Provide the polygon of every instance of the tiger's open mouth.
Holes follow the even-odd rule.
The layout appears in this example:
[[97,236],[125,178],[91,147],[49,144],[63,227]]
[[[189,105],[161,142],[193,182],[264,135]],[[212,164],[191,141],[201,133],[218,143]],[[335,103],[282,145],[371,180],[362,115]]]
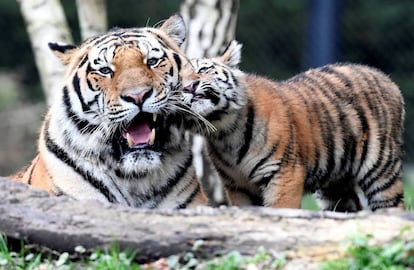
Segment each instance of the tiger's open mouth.
[[202,100],[207,100],[211,101],[216,106],[219,102],[220,98],[217,92],[211,87],[204,87],[201,89],[199,89],[200,82],[198,81],[194,81],[196,82],[191,83],[183,88],[183,92],[192,95],[189,103],[193,103]]
[[160,149],[160,142],[157,136],[158,131],[160,128],[160,118],[161,118],[158,114],[152,113],[140,112],[127,126],[120,134],[114,136],[114,143],[118,145],[117,150],[119,151],[118,155],[121,157],[126,154],[136,151],[141,150],[152,150],[156,151]]
[[122,137],[127,140],[127,143],[130,148],[136,147],[141,148],[147,145],[151,146],[154,145],[156,132],[155,128],[153,124],[156,123],[157,118],[157,114],[153,113],[151,118],[151,114],[147,113],[139,113],[133,120],[129,125],[126,130],[122,131]]

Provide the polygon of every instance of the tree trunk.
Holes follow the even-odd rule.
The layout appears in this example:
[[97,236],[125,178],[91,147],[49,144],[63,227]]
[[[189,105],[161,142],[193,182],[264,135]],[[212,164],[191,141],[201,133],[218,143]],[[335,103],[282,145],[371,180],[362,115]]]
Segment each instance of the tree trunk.
[[77,0],[77,9],[82,39],[84,40],[92,36],[103,33],[107,30],[107,22],[106,5],[104,0]]
[[48,47],[48,42],[55,42],[72,43],[72,39],[61,4],[58,0],[18,0],[22,14],[27,26],[27,30],[30,38],[33,50],[35,56],[35,60],[40,76],[45,96],[48,104],[51,104],[55,94],[60,92],[62,85],[62,77],[64,73],[64,68],[60,61],[55,57]]
[[[231,40],[235,39],[235,35],[239,2],[238,0],[184,0],[181,5],[180,12],[187,25],[188,31],[188,36],[183,46],[184,51],[188,58],[214,57],[223,52]],[[204,138],[198,135],[193,135],[193,148],[194,164],[196,168],[197,175],[206,193],[213,205],[217,205],[226,204],[225,193],[220,178],[211,161],[204,146]]]
[[0,179],[0,231],[4,232],[9,238],[20,239],[59,251],[73,252],[76,245],[81,245],[88,249],[108,247],[112,243],[118,243],[121,248],[131,248],[137,251],[139,261],[144,262],[185,252],[191,252],[195,242],[202,239],[202,245],[197,251],[198,256],[210,258],[218,254],[237,250],[245,255],[254,255],[259,247],[263,246],[273,254],[286,254],[288,261],[287,266],[303,266],[299,269],[314,269],[320,261],[330,258],[343,256],[341,245],[349,236],[359,232],[369,233],[374,236],[373,242],[379,244],[389,241],[398,236],[404,227],[414,227],[413,214],[397,210],[379,211],[374,213],[362,212],[355,214],[267,208],[260,207],[244,208],[210,208],[206,207],[194,209],[157,211],[141,210],[113,204],[103,205],[96,202],[75,201],[65,196],[51,197],[44,192],[14,181]]
[[188,28],[188,37],[186,42],[184,45],[184,50],[188,57],[193,58],[208,57],[212,57],[216,56],[226,48],[230,41],[235,38],[236,25],[239,6],[239,0],[185,0],[182,2],[180,12],[184,19]]

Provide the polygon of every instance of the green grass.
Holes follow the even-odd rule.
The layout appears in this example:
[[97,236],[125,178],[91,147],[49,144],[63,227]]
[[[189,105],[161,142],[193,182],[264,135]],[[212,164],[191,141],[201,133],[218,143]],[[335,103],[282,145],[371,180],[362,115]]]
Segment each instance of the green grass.
[[302,198],[301,207],[302,209],[311,210],[320,210],[320,209],[317,204],[315,199],[314,199],[312,195],[308,194],[307,194]]
[[[155,265],[140,265],[134,261],[136,253],[128,251],[121,251],[114,245],[107,251],[96,250],[86,256],[85,248],[77,247],[72,255],[65,253],[59,254],[52,259],[52,255],[47,256],[41,253],[36,254],[26,251],[24,244],[18,253],[9,250],[6,238],[0,234],[0,270],[17,269],[21,270],[32,269],[55,269],[62,270],[73,269],[124,270],[130,269],[135,270],[160,269]],[[373,244],[374,236],[370,234],[361,234],[351,237],[346,246],[346,253],[345,258],[323,262],[320,266],[320,270],[401,270],[414,268],[414,238],[411,230],[407,228],[401,231],[400,236],[388,243],[381,245]],[[204,244],[200,240],[194,246],[192,251],[162,259],[162,264],[170,269],[181,270],[197,269],[206,270],[278,269],[282,269],[286,262],[285,256],[270,254],[265,248],[259,248],[254,256],[244,256],[236,251],[208,260],[197,257],[197,250]]]
[[404,200],[405,206],[408,211],[413,211],[414,209],[414,184],[411,183],[413,182],[408,183],[406,182],[404,186]]
[[351,237],[350,242],[346,250],[346,258],[329,261],[322,263],[320,270],[356,270],[360,269],[369,270],[393,270],[414,269],[414,258],[413,254],[414,250],[414,239],[408,228],[407,229],[402,230],[398,238],[381,246],[372,244],[373,235],[369,234]]
[[8,249],[7,239],[0,233],[0,269],[8,270],[17,269],[21,270],[48,269],[59,269],[63,270],[70,269],[91,269],[105,270],[109,269],[124,270],[137,270],[142,269],[140,265],[134,262],[135,252],[121,251],[114,245],[108,250],[103,251],[97,250],[93,252],[88,256],[84,255],[85,249],[79,246],[75,248],[73,258],[66,252],[56,255],[46,255],[40,252],[33,253],[28,251],[25,245],[21,244],[21,248],[18,253]]
[[[154,265],[141,265],[135,262],[136,253],[128,251],[121,251],[116,245],[112,245],[109,250],[96,250],[86,256],[86,250],[80,246],[76,247],[72,255],[66,252],[53,256],[40,253],[33,253],[27,250],[25,245],[22,245],[19,253],[9,250],[6,238],[0,232],[0,270],[16,270],[52,269],[65,270],[73,269],[100,270],[124,270],[159,269]],[[207,260],[196,257],[197,249],[203,245],[200,239],[194,246],[192,251],[162,259],[160,260],[171,269],[180,270],[198,269],[207,270],[233,270],[246,269],[250,267],[256,267],[252,269],[280,269],[285,263],[285,259],[283,256],[277,257],[273,256],[263,248],[259,248],[255,256],[242,256],[237,250],[213,259]]]

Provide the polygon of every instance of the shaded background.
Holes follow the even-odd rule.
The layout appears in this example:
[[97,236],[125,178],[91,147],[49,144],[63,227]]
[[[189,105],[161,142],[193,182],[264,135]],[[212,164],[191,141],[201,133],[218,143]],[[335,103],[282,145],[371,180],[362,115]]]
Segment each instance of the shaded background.
[[[387,0],[349,0],[345,1],[329,0],[276,0],[270,1],[241,0],[237,29],[237,39],[244,44],[241,68],[245,71],[260,74],[276,80],[286,79],[310,67],[341,61],[361,63],[376,67],[384,71],[401,87],[406,103],[405,142],[406,163],[414,163],[414,111],[414,30],[414,1],[410,0],[391,1]],[[41,120],[46,110],[43,94],[25,27],[17,2],[13,0],[2,0],[0,4],[0,30],[2,34],[0,42],[0,140],[0,175],[6,175],[26,164],[35,155],[37,138]],[[107,1],[109,26],[123,27],[153,25],[179,10],[180,0],[155,0],[151,1],[125,0]],[[71,0],[63,0],[62,3],[76,43],[80,42],[75,2]],[[406,166],[406,176],[410,167]]]

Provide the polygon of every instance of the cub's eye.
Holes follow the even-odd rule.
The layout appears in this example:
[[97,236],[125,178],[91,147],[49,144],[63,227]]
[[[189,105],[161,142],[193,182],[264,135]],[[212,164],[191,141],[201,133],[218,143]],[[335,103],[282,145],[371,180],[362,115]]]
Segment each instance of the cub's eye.
[[112,70],[108,67],[103,67],[99,69],[99,72],[104,75],[111,74],[112,72]]
[[157,63],[158,65],[159,59],[155,58],[151,58],[147,60],[147,65],[150,66],[155,66]]
[[199,69],[198,72],[200,74],[204,74],[208,72],[208,71],[212,69],[212,67],[203,67]]

